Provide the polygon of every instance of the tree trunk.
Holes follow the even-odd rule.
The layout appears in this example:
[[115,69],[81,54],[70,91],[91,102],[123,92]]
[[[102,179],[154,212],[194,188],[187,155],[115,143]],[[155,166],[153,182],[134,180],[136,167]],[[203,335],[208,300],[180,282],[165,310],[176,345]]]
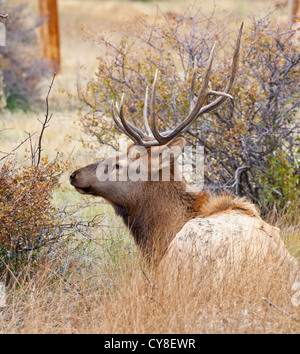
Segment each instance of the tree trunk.
[[297,19],[297,15],[299,7],[299,0],[289,0],[289,19],[291,24],[295,23]]
[[43,48],[43,57],[49,60],[51,66],[56,73],[60,70],[60,51],[59,30],[58,13],[57,0],[39,0],[39,7],[40,17],[45,21],[40,28],[40,31]]

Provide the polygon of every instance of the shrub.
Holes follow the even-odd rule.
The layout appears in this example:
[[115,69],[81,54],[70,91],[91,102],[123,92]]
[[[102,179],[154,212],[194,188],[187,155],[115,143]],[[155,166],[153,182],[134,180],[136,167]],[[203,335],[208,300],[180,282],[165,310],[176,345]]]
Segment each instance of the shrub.
[[[244,31],[241,48],[239,70],[234,88],[231,93],[235,99],[225,103],[216,110],[199,118],[187,132],[187,139],[190,144],[204,146],[205,156],[205,178],[208,188],[216,190],[228,189],[237,194],[246,196],[268,209],[270,202],[277,201],[283,206],[289,198],[299,198],[299,193],[290,191],[299,189],[299,180],[295,177],[299,171],[297,160],[297,143],[296,138],[300,126],[294,118],[300,103],[299,89],[300,85],[300,64],[299,43],[295,41],[296,32],[290,28],[273,23],[268,14],[256,19],[252,18],[250,23]],[[210,17],[204,16],[199,9],[192,6],[182,15],[158,15],[154,24],[149,24],[145,18],[133,32],[134,36],[124,36],[117,44],[104,35],[93,35],[92,39],[101,45],[102,50],[96,75],[81,93],[82,104],[79,109],[82,125],[87,133],[97,138],[98,142],[116,145],[114,140],[116,129],[112,120],[105,118],[110,115],[111,100],[120,99],[121,94],[125,92],[125,113],[136,125],[140,127],[146,85],[151,87],[156,67],[159,71],[159,86],[157,90],[156,111],[160,128],[169,130],[187,116],[189,109],[189,87],[193,68],[195,63],[199,74],[198,90],[201,84],[201,75],[204,71],[212,44],[216,41],[219,49],[215,56],[211,78],[211,85],[214,90],[224,90],[229,76],[231,60],[236,33],[232,33],[221,18],[214,14]]]
[[29,11],[25,2],[17,5],[6,4],[8,1],[0,0],[0,8],[4,11],[9,14],[9,18],[5,19],[6,35],[6,47],[0,47],[0,54],[3,58],[2,62],[2,66],[4,84],[7,108],[11,110],[21,109],[25,111],[29,110],[32,104],[38,102],[40,98],[41,79],[47,77],[50,73],[48,65],[46,61],[39,58],[39,50],[37,38],[37,29],[40,23]]
[[33,166],[24,165],[21,167],[16,167],[15,162],[9,161],[2,166],[0,170],[0,256],[1,254],[0,275],[3,271],[8,269],[15,274],[26,264],[30,261],[34,263],[38,258],[44,246],[56,240],[55,229],[61,224],[57,218],[57,211],[51,203],[53,192],[58,183],[56,176],[62,172],[62,166],[59,157],[56,161],[49,163],[46,158],[42,160],[38,170]]
[[[85,236],[90,228],[96,227],[101,220],[95,216],[92,221],[85,221],[81,216],[77,214],[78,210],[82,210],[87,206],[81,205],[64,205],[54,206],[53,201],[53,196],[56,189],[60,187],[59,178],[67,169],[70,163],[63,158],[63,154],[58,151],[55,158],[50,160],[47,156],[42,156],[43,149],[42,145],[44,133],[52,118],[52,114],[49,114],[48,100],[54,81],[54,76],[46,98],[46,112],[39,136],[35,142],[32,135],[28,132],[28,138],[23,141],[11,152],[0,158],[0,281],[6,276],[6,283],[12,278],[22,279],[29,271],[24,271],[25,267],[32,273],[51,252],[60,248],[67,250],[76,235],[80,240],[75,245],[77,250],[85,246]],[[25,160],[19,163],[14,156],[14,152],[27,142],[30,148],[26,150]]]

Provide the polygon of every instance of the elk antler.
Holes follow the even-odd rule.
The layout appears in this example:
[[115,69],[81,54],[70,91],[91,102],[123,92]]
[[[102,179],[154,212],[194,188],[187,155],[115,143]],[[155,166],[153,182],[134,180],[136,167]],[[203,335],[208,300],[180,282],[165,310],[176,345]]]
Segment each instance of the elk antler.
[[[122,96],[120,108],[116,102],[114,107],[114,101],[111,108],[113,118],[119,129],[127,135],[135,144],[147,147],[161,145],[165,144],[180,134],[184,133],[199,116],[211,111],[223,103],[229,98],[233,98],[230,94],[235,78],[238,66],[239,51],[243,27],[243,23],[242,23],[235,46],[231,68],[231,72],[229,80],[224,92],[215,91],[208,89],[209,81],[215,48],[216,44],[214,44],[209,57],[208,64],[203,77],[203,83],[196,102],[194,105],[194,92],[196,76],[196,65],[194,68],[192,79],[190,97],[190,111],[186,119],[182,122],[170,132],[159,133],[156,126],[155,104],[158,70],[156,70],[155,76],[152,89],[150,112],[150,119],[151,129],[149,126],[147,116],[148,86],[146,90],[143,114],[143,123],[145,128],[146,134],[145,134],[136,127],[126,121],[123,112],[123,107],[124,93]],[[208,95],[219,96],[212,102],[203,107],[203,105]],[[116,107],[117,114],[121,122],[117,118],[115,114],[115,109]]]

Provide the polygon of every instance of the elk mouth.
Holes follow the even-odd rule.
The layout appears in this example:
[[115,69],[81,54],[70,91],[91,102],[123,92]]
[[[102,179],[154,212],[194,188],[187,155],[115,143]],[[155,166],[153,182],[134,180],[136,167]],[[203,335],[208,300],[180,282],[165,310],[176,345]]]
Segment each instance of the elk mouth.
[[79,192],[81,194],[86,194],[90,195],[97,196],[97,194],[93,192],[91,188],[89,187],[81,188],[83,187],[78,187],[74,186],[77,192]]

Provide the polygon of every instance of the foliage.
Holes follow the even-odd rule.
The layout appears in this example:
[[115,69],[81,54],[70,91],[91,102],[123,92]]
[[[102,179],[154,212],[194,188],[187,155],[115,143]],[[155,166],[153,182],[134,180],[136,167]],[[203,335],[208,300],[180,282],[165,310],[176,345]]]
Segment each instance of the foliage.
[[[283,204],[290,198],[298,197],[289,191],[299,189],[299,181],[296,177],[299,172],[296,137],[299,130],[299,124],[294,118],[300,103],[299,89],[300,85],[300,65],[299,42],[295,41],[296,32],[290,28],[273,23],[268,14],[252,20],[244,31],[241,50],[239,70],[234,88],[231,93],[235,99],[225,103],[216,110],[198,119],[186,133],[189,144],[205,146],[205,177],[208,188],[217,189],[228,189],[239,195],[244,195],[267,208],[270,200],[276,200]],[[81,92],[81,105],[79,109],[82,125],[87,133],[97,138],[98,142],[115,145],[116,128],[109,117],[111,100],[120,99],[121,93],[125,94],[125,113],[137,126],[141,126],[144,96],[147,85],[151,89],[155,68],[159,69],[159,86],[157,90],[156,112],[160,129],[170,130],[189,113],[189,95],[192,70],[196,64],[199,75],[199,80],[195,93],[201,87],[201,79],[213,42],[216,41],[218,50],[215,56],[211,78],[211,86],[215,91],[224,89],[228,80],[236,32],[232,33],[222,18],[214,13],[208,18],[197,8],[191,5],[183,15],[170,14],[164,15],[158,14],[154,24],[149,24],[146,18],[132,31],[136,36],[124,36],[120,42],[116,43],[103,34],[92,35],[92,39],[102,48],[98,69],[95,76]],[[279,168],[277,157],[282,157]],[[278,173],[285,178],[277,178]]]
[[[43,150],[43,137],[53,115],[49,113],[49,96],[55,79],[54,75],[46,97],[46,110],[44,120],[38,120],[41,124],[41,131],[35,142],[32,138],[34,134],[28,133],[28,137],[9,153],[0,153],[5,155],[0,160],[0,280],[6,276],[6,283],[12,278],[24,279],[29,273],[23,270],[26,266],[32,272],[41,265],[53,249],[69,246],[75,235],[82,239],[75,244],[78,249],[82,243],[85,248],[85,237],[88,237],[88,229],[98,226],[101,219],[95,217],[90,221],[84,220],[77,212],[84,209],[86,205],[60,205],[55,207],[53,203],[54,191],[60,187],[59,178],[68,168],[70,164],[69,160],[65,161],[62,153],[57,149],[56,157],[50,160],[47,156],[42,156]],[[30,146],[26,150],[25,159],[20,163],[14,155],[19,148],[26,143]]]
[[29,110],[31,105],[39,100],[40,91],[42,78],[49,76],[49,68],[46,61],[39,58],[39,50],[37,38],[37,29],[41,24],[27,8],[28,4],[25,2],[15,5],[10,4],[6,1],[0,0],[0,8],[8,14],[10,18],[3,20],[6,30],[6,47],[0,47],[0,54],[3,58],[2,62],[5,93],[7,104],[7,108],[13,111],[17,109],[21,109],[25,111]]
[[296,224],[299,222],[299,215],[300,185],[300,179],[299,168],[296,163],[289,161],[289,159],[283,151],[277,151],[269,158],[269,164],[267,167],[267,173],[259,173],[259,181],[264,187],[262,202],[264,210],[268,210],[270,206],[274,206],[274,194],[277,195],[276,201],[279,207],[289,211],[288,215],[290,216],[289,221]]
[[63,167],[62,162],[59,155],[55,161],[49,162],[46,157],[42,160],[38,170],[33,166],[24,165],[18,168],[13,161],[9,161],[2,165],[0,172],[0,251],[1,257],[0,274],[8,267],[13,273],[17,273],[20,268],[29,261],[34,262],[38,259],[43,246],[48,245],[56,239],[55,229],[60,226],[60,221],[56,218],[57,211],[51,202],[52,194],[58,183],[57,176],[62,173]]

